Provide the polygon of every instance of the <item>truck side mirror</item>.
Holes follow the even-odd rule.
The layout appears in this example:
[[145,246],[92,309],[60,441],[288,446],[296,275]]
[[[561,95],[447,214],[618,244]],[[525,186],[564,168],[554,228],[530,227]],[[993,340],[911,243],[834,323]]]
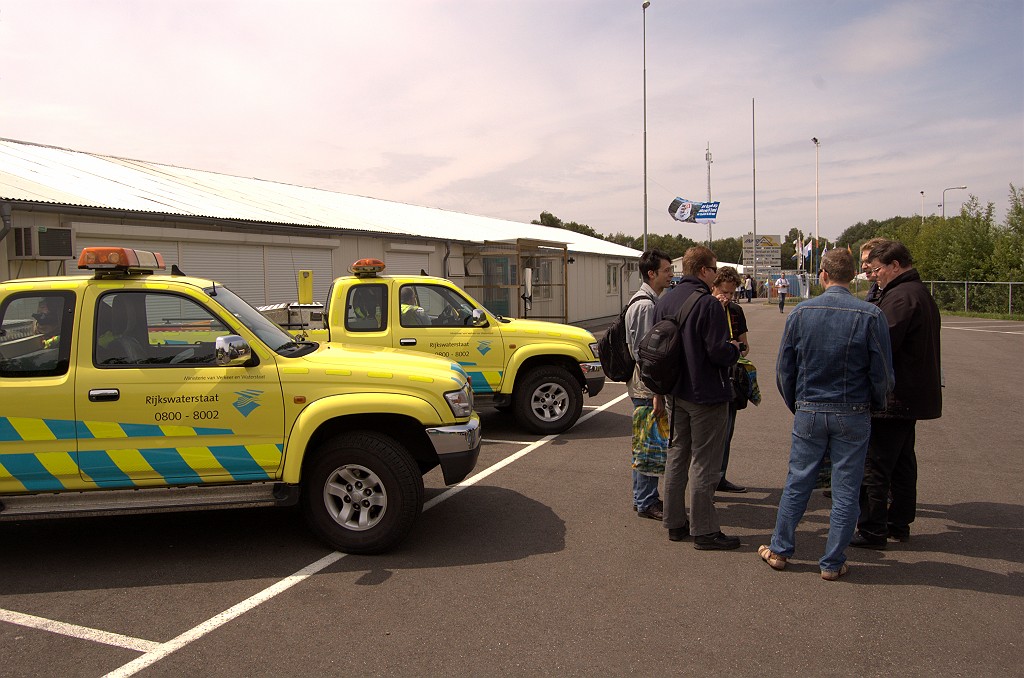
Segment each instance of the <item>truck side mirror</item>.
[[217,365],[226,367],[245,366],[250,364],[253,358],[251,347],[244,338],[238,335],[217,336],[215,343],[215,361]]

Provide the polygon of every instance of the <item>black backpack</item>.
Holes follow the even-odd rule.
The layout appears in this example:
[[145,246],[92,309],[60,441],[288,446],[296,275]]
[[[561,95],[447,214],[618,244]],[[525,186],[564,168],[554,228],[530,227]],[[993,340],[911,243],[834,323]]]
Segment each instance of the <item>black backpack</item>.
[[675,317],[666,317],[654,324],[638,345],[639,367],[640,378],[646,387],[656,394],[663,395],[671,393],[680,376],[684,354],[684,344],[681,329],[691,311],[701,296],[707,293],[703,290],[696,290],[687,299]]
[[626,311],[634,302],[644,300],[653,301],[648,295],[633,297],[622,310],[617,318],[598,342],[598,353],[606,378],[612,381],[621,382],[628,382],[632,377],[635,365],[635,361],[629,350],[626,338],[627,332],[625,317]]

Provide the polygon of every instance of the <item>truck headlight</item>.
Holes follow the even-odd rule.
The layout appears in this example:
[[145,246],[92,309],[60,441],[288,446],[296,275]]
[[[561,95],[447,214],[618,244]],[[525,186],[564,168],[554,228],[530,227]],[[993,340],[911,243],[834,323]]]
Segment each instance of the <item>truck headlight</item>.
[[600,359],[598,345],[599,344],[595,342],[589,344],[589,346],[595,359]]
[[471,416],[473,410],[474,402],[472,390],[467,382],[460,390],[445,393],[445,397],[454,415],[459,418]]

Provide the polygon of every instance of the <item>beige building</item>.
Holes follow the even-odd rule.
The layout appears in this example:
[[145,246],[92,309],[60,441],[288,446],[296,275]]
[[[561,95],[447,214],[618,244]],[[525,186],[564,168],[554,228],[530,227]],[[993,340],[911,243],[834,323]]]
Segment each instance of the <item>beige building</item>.
[[[637,272],[638,251],[576,232],[267,181],[94,154],[0,138],[0,252],[0,280],[45,275],[75,275],[81,248],[96,245],[120,245],[161,252],[169,269],[173,263],[187,274],[217,279],[255,305],[289,302],[297,299],[296,271],[313,270],[314,298],[323,302],[331,279],[346,274],[352,261],[371,256],[385,260],[388,273],[420,273],[448,277],[497,314],[583,324],[614,317],[639,283]],[[528,312],[522,299],[527,271],[532,285],[532,307]]]

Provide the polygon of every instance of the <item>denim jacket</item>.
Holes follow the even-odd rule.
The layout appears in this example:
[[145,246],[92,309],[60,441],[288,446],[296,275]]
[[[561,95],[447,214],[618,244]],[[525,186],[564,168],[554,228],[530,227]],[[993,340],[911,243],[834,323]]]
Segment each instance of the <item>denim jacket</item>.
[[790,410],[855,411],[884,406],[887,394],[893,389],[894,379],[889,332],[885,317],[877,307],[854,297],[844,286],[830,286],[822,295],[802,302],[792,311],[787,319],[777,361],[777,386]]

